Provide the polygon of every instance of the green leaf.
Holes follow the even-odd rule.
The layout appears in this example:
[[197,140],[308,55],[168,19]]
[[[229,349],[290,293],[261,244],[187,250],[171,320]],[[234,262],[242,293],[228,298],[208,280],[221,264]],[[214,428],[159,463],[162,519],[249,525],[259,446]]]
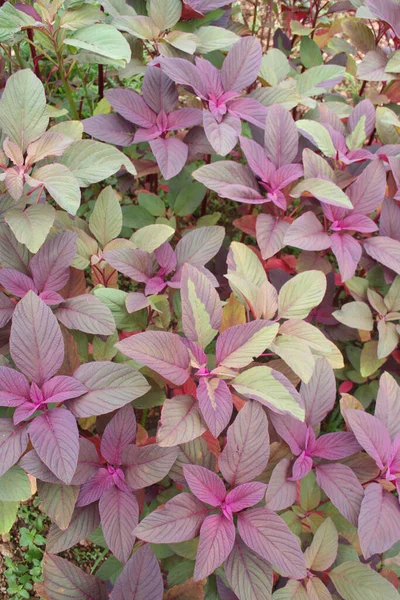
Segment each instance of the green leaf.
[[376,45],[374,35],[372,29],[360,20],[355,18],[347,18],[342,21],[342,30],[350,39],[358,50],[365,54],[370,50],[374,50]]
[[377,352],[378,346],[378,342],[373,340],[366,343],[365,344],[362,350],[360,360],[360,372],[363,377],[368,377],[374,373],[386,362],[387,358],[378,358]]
[[236,33],[225,28],[214,26],[207,26],[205,27],[201,27],[195,31],[195,34],[199,40],[197,44],[197,53],[206,54],[218,50],[229,50],[232,46],[235,43],[240,39]]
[[366,331],[373,331],[373,315],[368,305],[363,302],[356,301],[344,304],[341,309],[333,312],[333,316],[341,323],[349,327]]
[[337,65],[320,65],[308,69],[297,78],[297,89],[298,93],[305,96],[309,96],[325,94],[327,90],[333,87],[344,78],[346,72],[345,67]]
[[399,596],[395,587],[386,579],[382,577],[375,571],[366,565],[359,562],[350,561],[342,564],[336,567],[330,572],[329,576],[339,594],[346,600],[398,600]]
[[358,121],[356,126],[352,132],[346,138],[346,142],[349,150],[353,150],[358,149],[362,147],[366,139],[366,133],[365,128],[366,118],[364,114]]
[[180,19],[182,11],[182,4],[180,0],[150,0],[149,11],[149,15],[158,28],[163,31],[172,28]]
[[125,303],[127,293],[122,290],[107,288],[99,288],[94,290],[94,295],[102,301],[111,311],[117,328],[126,331],[134,331],[138,329],[145,329],[147,322],[147,310],[138,311],[133,314],[129,314],[126,308]]
[[42,183],[49,194],[56,201],[58,205],[72,215],[75,215],[80,205],[81,191],[77,179],[65,165],[56,163],[46,165],[35,170],[30,178],[29,183],[32,187]]
[[151,193],[144,192],[140,192],[138,195],[139,206],[143,207],[147,211],[154,216],[165,216],[166,208],[163,200],[156,195]]
[[124,31],[140,39],[153,40],[157,38],[161,32],[160,30],[151,19],[146,16],[127,16],[124,15],[120,16],[113,17],[112,23],[118,30]]
[[194,212],[200,205],[206,193],[206,189],[204,185],[199,182],[193,182],[187,186],[183,187],[176,198],[174,204],[174,211],[177,216],[186,216]]
[[24,153],[30,143],[40,137],[45,131],[49,122],[49,117],[46,102],[44,88],[41,82],[31,70],[24,69],[17,72],[8,79],[6,86],[0,101],[0,124],[3,134],[8,135],[12,141],[16,142]]
[[325,571],[332,565],[336,558],[338,549],[338,532],[332,520],[328,517],[317,530],[310,546],[305,550],[305,557],[307,568],[317,571]]
[[389,73],[400,73],[400,51],[397,51],[391,55],[386,66],[386,67],[385,71]]
[[321,491],[319,487],[316,482],[315,470],[311,470],[300,482],[300,506],[307,512],[311,511],[319,506],[321,498]]
[[[283,375],[266,366],[258,366],[249,369],[240,374],[231,382],[233,387],[238,393],[255,400],[280,412],[286,412],[296,417],[301,420],[304,420],[305,411],[299,404],[296,390]],[[285,386],[280,380],[286,380]]]
[[295,123],[300,132],[316,146],[325,156],[332,157],[336,155],[336,150],[327,129],[321,124],[315,121],[304,119],[299,120]]
[[298,274],[284,284],[279,292],[278,301],[278,312],[279,318],[290,319],[288,318],[302,319],[306,318],[309,314],[311,310],[320,304],[326,292],[326,277],[321,271],[312,270]]
[[115,348],[115,344],[119,341],[118,334],[119,333],[115,333],[107,337],[106,341],[103,341],[100,337],[94,336],[92,344],[93,354],[93,358],[97,361],[109,361],[113,359],[117,353],[117,349]]
[[129,45],[124,37],[114,26],[105,24],[94,24],[79,30],[71,37],[65,38],[64,44],[70,46],[86,50],[106,59],[111,59],[105,61],[106,65],[110,62],[124,65],[131,60],[131,50]]
[[0,501],[0,534],[3,535],[8,533],[12,527],[17,517],[17,512],[19,504],[18,502],[8,502]]
[[308,37],[303,37],[300,44],[300,58],[302,63],[304,67],[309,68],[323,64],[323,59],[321,51],[318,46],[314,40]]
[[111,186],[107,186],[99,195],[97,199],[92,213],[89,219],[89,226],[90,230],[100,244],[104,247],[107,243],[116,238],[120,234],[122,226],[122,213],[117,193],[113,190]]
[[34,25],[35,21],[31,16],[21,11],[16,9],[13,5],[7,2],[0,8],[0,43],[7,42],[11,42],[14,34],[20,31],[22,27]]
[[152,224],[154,224],[155,220],[154,216],[149,213],[146,209],[141,206],[133,205],[126,206],[122,206],[123,226],[134,229],[139,229],[142,227]]
[[177,30],[173,30],[164,36],[163,41],[166,42],[175,48],[189,54],[193,54],[196,50],[197,44],[197,38],[194,34]]
[[262,58],[262,62],[259,76],[272,86],[276,86],[286,78],[290,71],[290,65],[287,58],[283,52],[272,47]]
[[296,185],[292,190],[290,194],[291,196],[296,198],[301,196],[305,192],[307,192],[322,202],[333,205],[333,206],[344,207],[351,209],[354,208],[350,200],[347,196],[337,185],[330,181],[316,178],[308,178]]
[[37,252],[45,240],[54,222],[56,211],[50,204],[36,204],[28,207],[24,212],[16,209],[9,210],[6,214],[5,219],[18,241],[23,244],[33,253]]
[[174,229],[168,225],[160,224],[156,224],[152,225],[149,225],[138,230],[130,238],[137,248],[147,252],[152,252],[160,246],[174,235]]
[[26,473],[19,466],[12,466],[0,479],[0,501],[7,502],[17,502],[26,500],[31,497],[31,488],[29,479]]
[[111,176],[124,166],[130,174],[135,175],[136,171],[130,159],[114,147],[110,145],[92,140],[80,140],[72,144],[63,155],[61,161],[72,173],[76,178],[81,187],[86,187],[90,185],[101,181]]

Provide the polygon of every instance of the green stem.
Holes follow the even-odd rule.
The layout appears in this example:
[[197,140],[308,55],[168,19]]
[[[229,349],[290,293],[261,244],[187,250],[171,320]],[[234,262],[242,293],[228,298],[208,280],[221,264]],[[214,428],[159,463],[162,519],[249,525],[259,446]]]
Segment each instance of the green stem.
[[60,74],[61,80],[63,84],[68,102],[71,110],[71,115],[74,120],[79,120],[79,116],[78,111],[73,98],[72,91],[67,78],[66,79],[63,63],[62,53],[58,52],[57,54],[58,60],[58,67]]
[[255,0],[254,12],[253,17],[252,31],[252,35],[254,35],[255,34],[257,17],[258,7],[258,0]]
[[146,426],[146,422],[148,413],[148,409],[144,409],[142,414],[141,421],[141,425],[144,429]]
[[103,560],[109,551],[108,548],[105,548],[101,554],[99,555],[94,564],[91,570],[91,574],[93,574],[102,560]]
[[13,46],[14,52],[18,63],[23,70],[25,67],[24,63],[21,56],[19,46],[18,44],[17,44]]

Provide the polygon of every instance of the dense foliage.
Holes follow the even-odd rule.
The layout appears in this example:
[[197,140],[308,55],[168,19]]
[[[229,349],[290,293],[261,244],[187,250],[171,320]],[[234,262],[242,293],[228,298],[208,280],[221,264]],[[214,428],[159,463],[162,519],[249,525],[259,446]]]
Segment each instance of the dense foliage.
[[[24,529],[40,597],[44,600],[393,600],[398,597],[400,566],[400,112],[400,8],[399,0],[259,0],[236,2],[225,0],[40,0],[30,3],[4,2],[0,9],[1,86],[0,213],[0,534],[12,529],[20,504],[37,494],[41,512],[51,519],[40,582],[41,534]],[[60,555],[86,538],[103,547],[105,561],[90,574]],[[17,590],[20,573],[9,560],[10,598],[29,598],[28,586]]]

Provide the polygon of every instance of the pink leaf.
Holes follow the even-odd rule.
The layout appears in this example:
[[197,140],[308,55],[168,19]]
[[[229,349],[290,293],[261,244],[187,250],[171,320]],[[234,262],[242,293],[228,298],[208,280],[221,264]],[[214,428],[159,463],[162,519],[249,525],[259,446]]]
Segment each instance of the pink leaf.
[[346,192],[352,203],[356,213],[368,215],[375,211],[378,206],[383,202],[385,194],[386,184],[386,174],[383,162],[379,160],[375,160],[370,163],[362,172],[358,177],[355,182],[350,185]]
[[135,128],[134,124],[115,113],[109,114],[100,114],[87,118],[82,121],[85,133],[92,137],[104,142],[121,146],[129,146],[133,144],[134,140],[134,132]]
[[0,366],[0,406],[9,407],[16,407],[25,402],[30,400],[30,387],[28,381],[22,374],[15,370],[8,367]]
[[291,480],[298,481],[305,477],[311,470],[313,465],[313,460],[311,456],[304,451],[298,456],[298,457],[295,461],[292,468],[292,473]]
[[[266,182],[270,180],[275,170],[275,166],[267,157],[264,148],[253,140],[242,136],[240,136],[240,142],[241,148],[246,158],[248,164],[252,170],[262,181]],[[263,214],[259,216],[268,216]]]
[[167,398],[164,402],[162,409],[160,426],[157,432],[157,443],[162,447],[170,447],[189,442],[199,437],[205,432],[207,428],[203,419],[201,413],[197,400],[189,395],[179,395],[172,398]]
[[296,456],[300,454],[305,447],[307,432],[307,425],[303,422],[290,415],[283,415],[272,412],[270,414],[270,418],[274,427],[277,432],[289,446],[291,450]]
[[77,467],[79,448],[79,434],[75,418],[68,410],[60,408],[55,408],[35,418],[29,427],[29,434],[33,445],[40,458],[57,477],[67,484],[71,481]]
[[135,442],[136,436],[136,420],[134,411],[131,404],[130,403],[118,410],[115,415],[106,427],[102,436],[101,445],[101,453],[108,463],[115,465],[121,465],[123,449],[129,445]]
[[210,379],[201,377],[197,390],[197,397],[202,414],[207,425],[213,435],[217,438],[229,423],[232,413],[233,407],[232,396],[227,384],[224,380],[216,378]]
[[162,600],[164,587],[163,580],[158,562],[149,545],[145,545],[137,549],[124,568],[116,583],[110,596],[110,600]]
[[93,504],[82,508],[75,509],[74,513],[68,528],[62,531],[57,525],[53,524],[50,529],[47,535],[47,541],[46,550],[56,554],[68,549],[87,537],[96,530],[100,523],[100,518],[97,504]]
[[245,88],[252,84],[257,77],[261,66],[262,54],[262,49],[259,40],[250,36],[242,38],[233,45],[224,61],[221,72],[221,76],[222,82],[225,92],[230,91],[240,92]]
[[255,99],[248,97],[246,98],[241,98],[231,101],[228,105],[228,109],[229,113],[238,117],[243,120],[253,124],[258,127],[263,129],[265,125],[265,121],[267,116],[268,108]]
[[251,482],[242,484],[236,487],[227,494],[225,502],[232,512],[235,513],[258,504],[265,496],[266,488],[265,484],[258,482]]
[[158,482],[168,474],[177,457],[177,448],[164,448],[154,444],[140,447],[130,445],[123,450],[122,457],[122,464],[127,466],[125,470],[126,480],[129,486],[135,490],[144,488]]
[[201,98],[205,99],[208,93],[206,79],[203,79],[201,72],[188,60],[180,58],[161,58],[159,61],[162,71],[168,75],[172,80],[181,85],[186,85],[193,89]]
[[351,432],[333,432],[335,433],[330,433],[320,436],[313,445],[311,450],[313,455],[322,458],[330,460],[339,460],[347,457],[361,450],[361,447],[357,440]]
[[17,462],[26,449],[28,442],[28,436],[25,424],[18,427],[14,427],[12,419],[4,418],[0,418],[0,477]]
[[306,567],[304,558],[297,538],[290,530],[282,518],[275,513],[265,508],[251,509],[239,514],[238,519],[238,528],[240,536],[247,546],[273,565],[283,575],[295,579],[300,579],[306,577]]
[[2,292],[0,292],[0,328],[2,328],[8,323],[12,316],[15,308],[15,304],[13,303],[11,299]]
[[178,138],[171,137],[167,138],[158,138],[150,141],[150,146],[162,174],[166,180],[170,179],[178,174],[184,168],[188,154],[188,146]]
[[358,523],[360,544],[364,558],[368,559],[375,554],[381,554],[391,548],[400,538],[400,507],[397,499],[391,493],[386,491],[377,483],[371,483],[366,487],[364,498],[362,502]]
[[172,80],[159,68],[148,65],[145,74],[143,81],[142,90],[143,97],[147,105],[157,114],[163,110],[167,113],[171,112],[174,108],[178,101],[178,91]]
[[235,539],[235,525],[222,514],[215,514],[206,517],[201,526],[200,531],[200,538],[197,551],[195,568],[194,573],[194,580],[199,581],[211,575],[228,557],[233,547]]
[[81,507],[86,506],[100,499],[105,492],[115,485],[114,484],[112,476],[106,468],[99,468],[95,474],[95,475],[81,486],[76,506]]
[[271,478],[269,482],[266,494],[266,507],[274,511],[282,510],[291,506],[296,502],[296,482],[289,479],[292,469],[292,462],[290,458],[284,458],[276,465],[272,472]]
[[269,321],[260,319],[259,320],[233,326],[228,328],[218,337],[216,347],[216,362],[217,366],[223,366],[237,369],[246,366],[262,353],[266,349],[267,345],[273,341],[277,332],[276,324]]
[[139,513],[139,508],[136,498],[133,493],[125,492],[114,486],[109,489],[100,497],[99,508],[103,533],[108,547],[120,562],[125,563],[128,561],[135,542],[135,537],[133,533],[138,523]]
[[260,248],[263,259],[266,260],[272,257],[283,248],[286,243],[284,240],[290,226],[288,222],[275,217],[271,215],[261,213],[257,218],[256,223],[256,232],[257,242]]
[[364,449],[375,461],[380,469],[384,468],[389,460],[391,449],[391,440],[388,431],[381,421],[375,417],[363,411],[351,409],[345,412],[347,421],[357,440]]
[[302,382],[300,389],[300,394],[304,401],[306,415],[305,420],[308,425],[314,426],[320,423],[334,407],[336,395],[336,385],[334,372],[328,361],[323,357],[316,358],[316,365],[312,376],[307,384]]
[[33,280],[28,276],[14,269],[0,268],[0,284],[10,293],[20,298],[24,297],[31,289],[35,294],[38,291]]
[[114,89],[106,91],[105,95],[108,101],[117,112],[124,118],[141,127],[148,128],[155,124],[156,119],[156,115],[147,105],[142,96],[129,89]]
[[346,281],[354,275],[362,254],[362,248],[358,241],[348,234],[339,234],[335,233],[330,237],[332,251],[337,259],[342,280],[342,281]]
[[387,372],[382,374],[379,383],[378,395],[376,400],[375,415],[387,428],[392,440],[400,433],[400,388],[393,376]]
[[115,269],[137,282],[146,283],[153,274],[153,264],[151,256],[148,252],[145,252],[138,249],[128,247],[119,248],[104,253],[104,259]]
[[226,493],[225,487],[221,478],[215,473],[203,467],[195,465],[184,465],[183,468],[184,477],[192,493],[201,501],[216,507],[221,505],[225,499]]
[[138,526],[134,532],[137,537],[145,541],[156,543],[173,543],[187,541],[197,536],[202,522],[207,515],[208,511],[204,504],[191,494],[187,493],[182,493],[167,502],[165,506],[160,507],[147,516]]
[[41,389],[46,402],[58,403],[66,401],[66,400],[78,397],[86,393],[88,389],[82,383],[73,377],[63,376],[55,376],[43,384]]
[[117,343],[116,346],[122,353],[152,369],[168,380],[177,385],[182,385],[188,379],[189,375],[190,357],[186,348],[178,335],[167,332],[157,331],[148,331],[130,337]]
[[97,600],[107,600],[108,596],[105,583],[93,575],[88,574],[84,572],[75,565],[67,560],[52,554],[46,553],[43,561],[44,585],[48,599],[55,599],[76,598],[78,597],[87,599],[94,598]]
[[238,598],[242,600],[265,600],[271,597],[273,581],[273,574],[271,566],[259,556],[247,547],[238,536],[233,549],[225,563],[224,570],[229,583]]
[[316,467],[316,478],[318,486],[322,489],[334,505],[349,522],[357,527],[357,523],[363,496],[363,489],[358,479],[351,469],[345,465],[338,463],[321,465]]
[[376,237],[370,238],[364,241],[364,248],[368,255],[386,267],[393,270],[398,274],[400,274],[400,241],[384,236],[378,236]]
[[331,244],[329,235],[325,233],[322,225],[313,212],[308,211],[296,219],[290,226],[285,236],[285,244],[305,250],[323,250],[329,248]]
[[268,422],[264,411],[258,403],[249,401],[241,410],[227,432],[227,442],[219,458],[220,469],[226,481],[232,486],[250,481],[259,475],[265,468],[269,457],[269,445]]
[[272,161],[277,168],[290,163],[295,159],[298,151],[298,131],[294,121],[288,110],[279,104],[273,104],[269,108],[265,126],[265,131],[264,144],[267,157]]
[[37,288],[40,292],[47,291],[58,291],[65,286],[69,278],[69,267],[76,254],[76,249],[77,233],[66,231],[46,241],[36,254],[31,260],[29,266],[31,270],[33,279]]
[[184,108],[172,112],[167,115],[168,131],[172,131],[186,128],[191,127],[202,124],[203,117],[201,109],[191,108]]
[[217,121],[210,111],[204,110],[203,113],[203,123],[205,134],[216,154],[223,156],[225,156],[232,151],[236,144],[241,130],[241,123],[239,118],[233,115],[226,114],[222,121]]

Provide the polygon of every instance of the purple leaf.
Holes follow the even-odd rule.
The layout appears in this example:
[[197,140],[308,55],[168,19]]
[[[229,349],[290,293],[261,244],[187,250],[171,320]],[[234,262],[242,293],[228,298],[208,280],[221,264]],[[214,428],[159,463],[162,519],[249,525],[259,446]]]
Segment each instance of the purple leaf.
[[124,568],[115,585],[109,600],[162,600],[164,587],[159,565],[157,560],[150,548],[147,544],[137,549]]
[[76,508],[68,528],[64,531],[53,523],[47,535],[46,551],[57,554],[72,547],[80,541],[85,539],[96,530],[100,523],[99,511],[97,505],[93,504],[83,508]]
[[393,270],[398,274],[400,274],[400,241],[383,236],[370,238],[364,241],[364,248],[368,255],[370,256],[386,267]]
[[79,381],[72,377],[64,376],[57,376],[44,383],[41,389],[46,403],[58,403],[66,401],[66,400],[78,397],[87,392],[87,388]]
[[334,407],[336,395],[336,387],[335,376],[332,368],[328,361],[323,357],[317,357],[316,364],[313,375],[308,383],[302,383],[300,389],[300,393],[304,401],[305,409],[305,421],[308,425],[315,426],[324,420],[327,415]]
[[69,268],[76,254],[76,249],[77,233],[66,231],[46,241],[36,254],[31,260],[29,265],[35,285],[40,292],[47,291],[58,291],[65,286],[68,281],[70,273]]
[[333,433],[328,433],[319,437],[313,445],[312,448],[312,455],[330,460],[339,460],[347,457],[361,450],[360,446],[353,434],[350,432],[335,432]]
[[9,407],[16,407],[25,402],[30,400],[30,389],[28,381],[22,374],[15,370],[8,367],[0,366],[0,406]]
[[91,504],[100,499],[107,490],[114,486],[113,477],[107,468],[98,468],[97,473],[81,486],[77,502],[77,507],[83,507]]
[[74,377],[87,387],[88,392],[78,398],[70,401],[67,406],[77,418],[106,414],[125,405],[149,391],[149,386],[146,380],[137,370],[126,364],[118,364],[106,361],[99,361],[81,365],[74,373]]
[[146,283],[153,274],[153,264],[151,255],[147,252],[138,249],[127,247],[123,247],[110,251],[104,253],[104,259],[115,269],[137,282]]
[[30,450],[21,458],[19,462],[19,466],[25,470],[29,474],[43,482],[46,482],[56,484],[63,484],[63,482],[52,473],[48,468],[40,459],[35,450]]
[[348,234],[344,234],[340,235],[335,233],[330,237],[332,251],[337,259],[342,280],[342,281],[346,281],[354,276],[356,270],[362,254],[362,248],[358,241]]
[[352,525],[357,526],[358,518],[364,491],[358,479],[351,469],[347,466],[339,463],[316,466],[316,478],[318,486],[324,491],[333,504]]
[[114,485],[104,493],[100,498],[99,507],[103,534],[109,548],[119,561],[123,563],[127,562],[132,551],[135,541],[135,537],[133,533],[138,523],[139,515],[139,507],[135,496],[131,493],[122,491]]
[[113,113],[111,114],[100,114],[83,120],[82,123],[83,124],[85,133],[103,142],[113,144],[120,146],[131,146],[134,142],[134,132],[135,128],[133,124],[118,114]]
[[236,487],[229,492],[226,497],[225,503],[233,513],[235,513],[258,504],[265,496],[266,488],[265,484],[258,482],[251,482],[242,484]]
[[188,154],[188,146],[178,138],[170,137],[168,138],[158,138],[150,141],[150,146],[164,179],[168,180],[177,175],[184,168]]
[[229,588],[225,584],[220,577],[217,576],[216,579],[218,595],[220,600],[239,600],[237,595]]
[[178,91],[173,81],[158,67],[147,66],[143,82],[142,91],[145,102],[158,115],[162,110],[169,114],[174,108],[178,101]]
[[331,244],[330,237],[327,233],[325,233],[322,225],[313,212],[308,211],[296,219],[290,226],[285,236],[284,240],[285,244],[305,250],[323,250],[329,248]]
[[183,468],[184,477],[192,493],[201,501],[216,507],[221,505],[225,499],[226,494],[226,490],[222,480],[217,474],[203,467],[195,465],[184,465]]
[[162,447],[170,447],[189,442],[199,437],[205,432],[207,428],[202,417],[198,402],[192,396],[186,395],[179,395],[172,398],[167,398],[164,402],[162,409],[160,424],[157,434],[157,443]]
[[[262,181],[267,182],[271,179],[276,169],[274,165],[267,157],[264,149],[261,145],[250,139],[242,136],[240,136],[240,144],[243,152],[251,169]],[[261,216],[267,216],[261,214],[258,218]]]
[[255,99],[247,97],[248,98],[241,98],[231,101],[228,106],[229,113],[251,123],[264,130],[266,117],[267,117],[268,109]]
[[202,98],[207,99],[207,86],[200,71],[188,60],[180,58],[160,58],[159,61],[162,71],[168,75],[172,80],[181,85],[187,86],[191,88]]
[[81,599],[107,600],[108,596],[105,583],[94,576],[86,573],[69,561],[58,556],[46,553],[43,560],[44,587],[47,595],[50,600],[65,600],[83,598]]
[[130,444],[134,444],[136,437],[136,420],[134,411],[131,405],[127,404],[126,406],[117,411],[115,415],[106,427],[102,436],[101,445],[101,453],[108,463],[115,465],[122,465],[122,450]]
[[88,481],[97,471],[100,466],[100,459],[95,447],[88,439],[81,437],[79,440],[79,448],[78,463],[76,471],[72,480],[72,485],[81,485]]
[[292,474],[291,479],[294,481],[298,481],[306,477],[311,470],[313,465],[313,461],[312,456],[303,451],[298,457],[295,461],[292,468]]
[[355,106],[350,115],[347,122],[349,133],[352,133],[360,119],[364,116],[366,118],[364,127],[365,133],[366,138],[369,138],[374,130],[376,117],[375,108],[371,101],[367,99],[364,99]]
[[[382,208],[379,225],[380,229],[380,234],[389,238],[392,238],[400,242],[400,208],[394,200],[390,198],[385,198],[383,203]],[[400,180],[398,185],[400,186]],[[399,177],[400,179],[400,172]]]
[[125,473],[127,482],[130,487],[135,490],[147,487],[156,483],[165,477],[169,472],[177,457],[177,448],[162,448],[155,444],[139,447],[131,445],[124,449],[122,457],[123,464],[127,466]]
[[369,217],[359,214],[351,214],[342,219],[339,224],[340,229],[343,230],[355,231],[363,233],[372,233],[379,230],[377,226]]
[[213,116],[211,112],[204,110],[203,113],[203,125],[206,136],[216,154],[223,156],[225,156],[231,152],[235,146],[238,140],[238,137],[241,131],[241,122],[239,118],[233,115],[228,114],[224,116],[223,120],[219,121]]
[[38,291],[33,280],[28,276],[18,271],[12,269],[0,268],[0,284],[10,293],[20,298],[24,297],[31,289],[35,294]]
[[379,386],[375,410],[375,417],[379,419],[386,427],[392,440],[400,433],[400,388],[393,376],[387,372],[383,373],[379,381]]
[[91,294],[84,294],[66,300],[56,311],[56,315],[59,321],[68,328],[81,331],[86,333],[98,335],[111,335],[115,330],[115,321],[109,308],[98,298]]
[[0,477],[17,462],[26,449],[28,442],[28,436],[25,425],[14,427],[12,419],[2,418],[0,420]]
[[223,197],[239,201],[253,203],[266,203],[266,198],[260,193],[257,181],[247,166],[231,161],[216,161],[218,162],[206,165],[199,168],[193,173],[193,177],[210,189],[216,192]]
[[233,45],[224,61],[221,71],[221,80],[225,91],[233,91],[240,92],[252,84],[257,77],[261,66],[262,54],[261,44],[257,38],[249,36],[242,38]]
[[391,493],[387,491],[378,483],[371,483],[366,487],[363,501],[362,501],[358,524],[360,544],[363,555],[366,560],[375,554],[381,554],[391,548],[400,538],[400,507],[397,499]]
[[280,414],[273,412],[270,413],[270,418],[274,427],[277,432],[289,446],[293,454],[300,455],[304,447],[307,434],[307,425],[303,422],[293,416],[284,414]]
[[219,458],[220,469],[226,481],[232,486],[250,481],[259,475],[267,465],[270,450],[269,445],[268,422],[264,411],[258,403],[249,401],[241,410],[227,432],[227,442]]
[[269,563],[265,561],[257,554],[251,550],[237,536],[233,549],[225,563],[224,570],[229,583],[235,593],[240,600],[265,600],[271,597],[273,581],[273,574],[272,569]]
[[200,409],[206,423],[212,434],[217,438],[229,423],[232,414],[233,406],[231,393],[227,384],[224,380],[216,378],[210,379],[206,377],[201,377],[197,390],[197,397]]
[[117,112],[125,119],[143,128],[150,128],[156,123],[156,114],[148,106],[143,98],[138,94],[132,90],[128,89],[113,89],[105,92],[105,95],[108,101]]
[[140,310],[149,306],[150,302],[144,294],[139,292],[130,292],[126,297],[125,306],[127,310],[130,314]]
[[60,479],[66,483],[70,483],[77,467],[79,448],[79,435],[76,421],[72,414],[67,410],[60,408],[55,408],[35,418],[29,427],[29,433],[32,444],[40,458],[51,471]]
[[265,320],[258,320],[247,323],[236,325],[225,330],[218,338],[216,346],[216,360],[217,366],[221,366],[238,369],[246,366],[262,353],[273,341],[278,332],[278,328],[276,324]]
[[219,226],[206,226],[188,232],[178,243],[176,247],[177,268],[180,268],[185,263],[189,263],[194,266],[201,267],[210,261],[217,253],[221,247],[225,234],[224,228]]
[[267,260],[273,256],[282,249],[287,242],[285,240],[290,224],[286,221],[280,219],[267,214],[259,214],[256,221],[256,236],[258,245],[261,251],[262,259]]
[[248,547],[274,566],[282,575],[295,579],[303,579],[306,575],[306,567],[303,555],[297,538],[290,530],[282,518],[273,512],[265,508],[254,508],[246,511],[238,515],[238,528],[241,538]]
[[134,533],[140,539],[154,543],[174,543],[191,540],[198,535],[200,527],[204,519],[208,515],[208,510],[205,505],[189,493],[182,493],[172,499],[163,506],[158,508],[149,515],[139,524]]
[[194,580],[199,581],[211,575],[228,557],[233,547],[235,539],[235,525],[222,514],[214,514],[206,517],[201,526],[200,531],[200,538],[196,558],[196,562],[194,572]]
[[264,142],[266,155],[274,164],[278,168],[292,162],[296,156],[298,151],[298,131],[294,121],[289,111],[279,104],[274,104],[269,108],[265,126],[265,133]]
[[355,212],[359,214],[367,215],[373,212],[383,201],[385,195],[386,183],[386,174],[383,162],[379,160],[375,160],[368,165],[354,183],[351,184],[347,190],[347,194],[352,202]]
[[167,332],[157,331],[147,331],[130,337],[117,343],[116,346],[122,353],[152,369],[169,381],[176,385],[182,385],[189,378],[190,357],[188,351],[178,335]]
[[41,385],[58,371],[64,360],[64,340],[56,318],[49,307],[32,292],[29,293],[19,302],[15,310],[11,329],[10,342],[10,351],[16,366],[36,383]]
[[11,299],[2,292],[0,292],[0,328],[2,328],[8,323],[12,316],[15,308],[15,304],[11,300]]
[[290,480],[292,461],[288,458],[284,458],[277,464],[273,470],[266,494],[266,507],[274,511],[283,510],[293,505],[296,500],[296,481]]
[[377,418],[363,411],[351,409],[345,411],[346,418],[349,425],[357,440],[364,449],[375,461],[379,468],[383,470],[387,464],[390,456],[391,448],[391,440],[388,432],[384,424]]
[[184,108],[172,112],[167,115],[167,119],[168,131],[172,131],[191,127],[201,125],[203,121],[203,115],[201,109],[191,108]]

